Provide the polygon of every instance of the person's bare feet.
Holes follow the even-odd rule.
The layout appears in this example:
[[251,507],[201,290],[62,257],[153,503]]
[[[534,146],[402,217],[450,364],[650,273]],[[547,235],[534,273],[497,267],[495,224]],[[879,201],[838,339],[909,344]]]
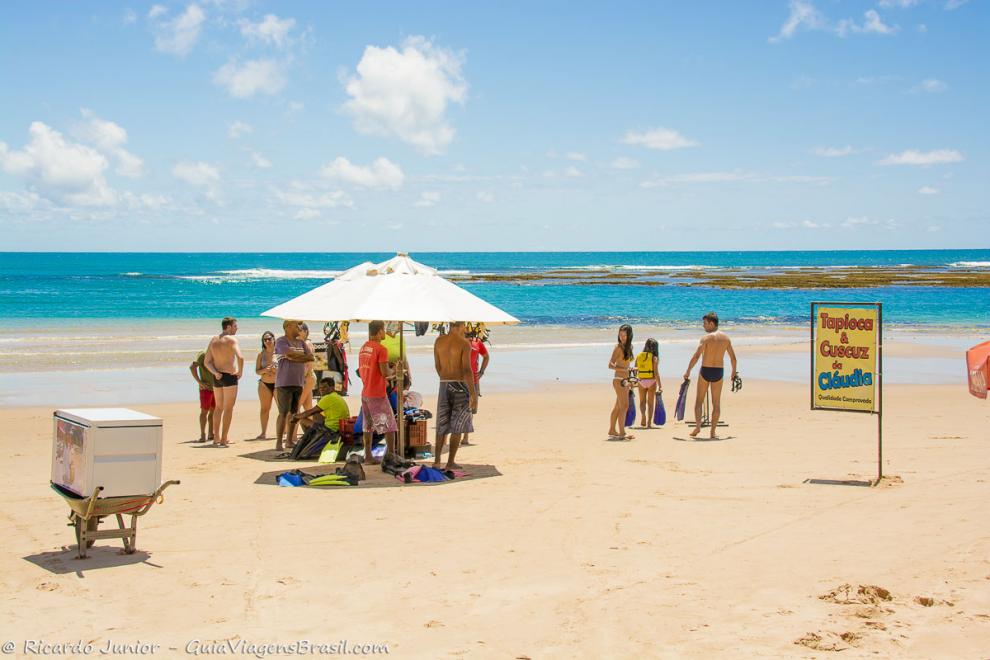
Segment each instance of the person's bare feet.
[[690,437],[697,437],[697,436],[700,432],[700,427],[697,427],[689,433]]
[[266,435],[263,433],[262,433],[253,438],[256,440],[263,440],[267,439]]

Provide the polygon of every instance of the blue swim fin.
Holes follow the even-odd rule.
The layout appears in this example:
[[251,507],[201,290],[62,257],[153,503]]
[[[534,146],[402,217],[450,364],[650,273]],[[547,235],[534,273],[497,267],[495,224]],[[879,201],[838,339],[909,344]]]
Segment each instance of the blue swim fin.
[[631,388],[628,395],[628,408],[625,420],[625,426],[630,426],[636,421],[636,415],[635,398]]
[[658,391],[656,399],[656,403],[653,420],[654,426],[663,426],[666,422],[666,412],[661,395]]

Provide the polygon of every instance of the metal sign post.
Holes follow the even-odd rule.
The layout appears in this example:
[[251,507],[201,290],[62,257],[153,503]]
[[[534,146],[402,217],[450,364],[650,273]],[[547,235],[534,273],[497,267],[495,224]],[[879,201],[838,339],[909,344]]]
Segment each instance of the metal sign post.
[[812,410],[824,410],[865,413],[877,416],[878,469],[876,484],[883,478],[882,396],[883,392],[882,369],[882,303],[811,302],[810,342],[810,404]]

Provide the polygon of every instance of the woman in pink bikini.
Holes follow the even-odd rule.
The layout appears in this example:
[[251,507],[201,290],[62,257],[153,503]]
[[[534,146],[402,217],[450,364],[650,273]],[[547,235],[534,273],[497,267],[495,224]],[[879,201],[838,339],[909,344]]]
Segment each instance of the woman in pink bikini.
[[657,392],[662,390],[659,373],[659,347],[656,339],[650,338],[645,343],[644,350],[636,357],[636,370],[639,381],[638,385],[641,416],[641,428],[652,429],[654,408],[655,410]]

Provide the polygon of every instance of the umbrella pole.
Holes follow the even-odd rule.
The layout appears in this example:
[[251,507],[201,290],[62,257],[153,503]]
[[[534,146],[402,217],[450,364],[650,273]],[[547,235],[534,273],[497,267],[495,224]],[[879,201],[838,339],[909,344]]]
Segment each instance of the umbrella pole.
[[404,341],[404,322],[400,322],[400,333],[399,356],[398,366],[399,370],[397,381],[397,419],[398,423],[397,444],[396,451],[400,457],[405,458],[405,451],[406,429],[404,410],[404,368],[405,360],[403,355],[405,350]]

